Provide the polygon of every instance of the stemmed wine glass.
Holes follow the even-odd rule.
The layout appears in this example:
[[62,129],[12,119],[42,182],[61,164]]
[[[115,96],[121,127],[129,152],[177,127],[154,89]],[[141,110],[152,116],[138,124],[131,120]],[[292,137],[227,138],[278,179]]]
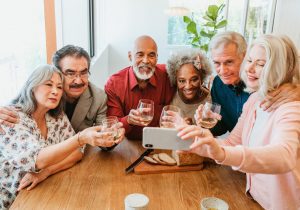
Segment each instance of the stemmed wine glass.
[[138,105],[137,109],[140,113],[140,117],[142,122],[141,122],[143,126],[145,126],[149,125],[152,120],[154,116],[154,102],[152,100],[148,99],[140,99]]
[[160,122],[160,127],[163,128],[174,128],[182,123],[181,111],[179,107],[172,105],[166,105],[168,106],[164,106],[161,113]]
[[216,103],[206,102],[202,108],[201,116],[199,116],[197,124],[198,124],[202,127],[208,129],[213,128],[217,123],[219,119],[220,121],[221,116],[220,115],[221,107],[222,106]]

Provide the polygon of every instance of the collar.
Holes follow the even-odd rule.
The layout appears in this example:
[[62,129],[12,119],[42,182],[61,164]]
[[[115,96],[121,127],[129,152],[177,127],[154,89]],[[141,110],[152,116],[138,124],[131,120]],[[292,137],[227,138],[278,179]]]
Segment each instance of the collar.
[[241,80],[238,84],[234,85],[228,85],[229,88],[237,94],[238,94],[242,93],[245,87],[246,87],[245,83]]
[[[138,87],[138,82],[133,70],[132,65],[129,70],[129,85],[131,90],[133,90],[137,85]],[[154,73],[152,77],[150,78],[148,83],[152,85],[154,87],[158,86],[157,85],[157,81],[156,77],[157,78],[156,74],[157,68],[156,68]]]

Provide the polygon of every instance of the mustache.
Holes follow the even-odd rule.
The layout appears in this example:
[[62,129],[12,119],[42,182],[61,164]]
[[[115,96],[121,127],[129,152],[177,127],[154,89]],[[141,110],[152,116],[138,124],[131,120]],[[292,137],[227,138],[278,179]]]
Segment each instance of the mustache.
[[137,68],[144,68],[144,67],[152,69],[154,68],[150,65],[148,64],[141,64],[137,66],[139,67]]
[[68,87],[73,88],[79,88],[84,87],[85,84],[72,84]]

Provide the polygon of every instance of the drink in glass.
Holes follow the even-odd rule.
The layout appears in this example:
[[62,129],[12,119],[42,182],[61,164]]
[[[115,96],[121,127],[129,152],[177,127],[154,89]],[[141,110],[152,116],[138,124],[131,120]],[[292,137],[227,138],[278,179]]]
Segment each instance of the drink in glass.
[[139,102],[137,109],[140,113],[140,115],[142,122],[143,126],[147,126],[152,120],[154,116],[154,102],[152,100],[148,99],[140,99]]
[[163,107],[160,119],[160,127],[165,128],[174,128],[179,125],[181,124],[182,120],[181,115],[181,111],[179,107],[172,105],[168,105]]
[[202,113],[201,117],[198,122],[199,123],[201,127],[209,129],[214,127],[217,124],[221,109],[221,105],[220,105],[216,103],[206,102],[204,106],[203,107]]

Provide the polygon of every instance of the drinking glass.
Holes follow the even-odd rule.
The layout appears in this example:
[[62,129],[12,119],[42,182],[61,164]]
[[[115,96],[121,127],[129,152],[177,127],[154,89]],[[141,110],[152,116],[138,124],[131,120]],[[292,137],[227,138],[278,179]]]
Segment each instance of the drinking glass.
[[142,121],[142,125],[145,126],[147,126],[152,120],[154,116],[154,102],[152,100],[148,99],[140,99],[138,105],[137,109],[140,113],[141,114],[140,116]]
[[118,123],[117,119],[108,117],[102,120],[102,127],[100,132],[104,134],[105,134],[105,138],[113,138],[113,140],[116,140],[118,137],[118,130],[117,123]]
[[160,122],[160,127],[165,128],[174,128],[182,123],[181,111],[179,107],[172,105],[166,105],[168,106],[164,106],[161,113]]
[[220,105],[216,103],[206,102],[204,106],[203,107],[201,116],[198,122],[199,123],[201,127],[208,129],[213,128],[217,123],[220,117],[221,105]]

